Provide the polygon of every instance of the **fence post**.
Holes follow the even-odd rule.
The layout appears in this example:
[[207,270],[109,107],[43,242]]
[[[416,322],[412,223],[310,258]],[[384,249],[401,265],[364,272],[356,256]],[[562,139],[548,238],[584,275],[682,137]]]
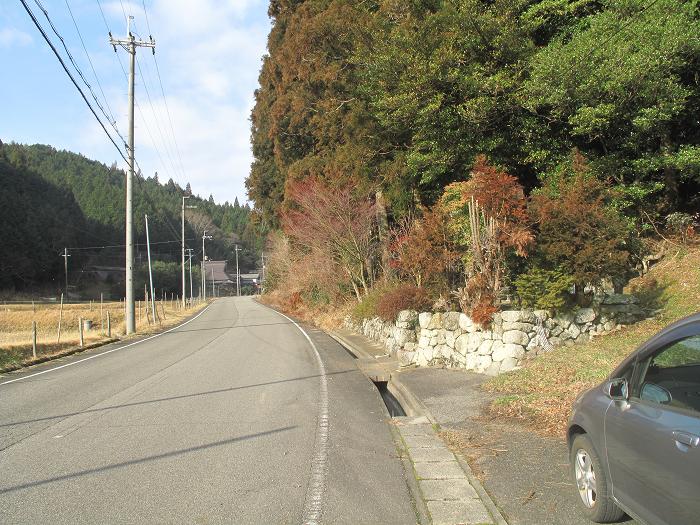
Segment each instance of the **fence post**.
[[37,347],[37,328],[36,321],[32,321],[32,348],[33,358],[36,359],[37,355],[36,349]]
[[108,309],[107,312],[107,337],[110,338],[111,338],[111,328],[110,313]]
[[83,318],[79,316],[79,346],[82,348],[84,345],[83,324]]
[[60,307],[59,318],[58,327],[57,344],[61,343],[60,342],[61,330],[62,321],[63,305],[63,293],[61,294]]
[[101,335],[104,335],[104,325],[103,304],[103,293],[100,293],[100,327]]

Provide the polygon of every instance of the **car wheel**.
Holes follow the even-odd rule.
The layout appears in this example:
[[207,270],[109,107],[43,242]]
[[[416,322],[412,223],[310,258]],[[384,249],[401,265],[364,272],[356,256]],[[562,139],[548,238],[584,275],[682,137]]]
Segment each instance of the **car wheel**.
[[624,516],[624,512],[613,502],[607,481],[606,472],[588,436],[580,433],[573,441],[571,449],[570,460],[573,477],[585,512],[592,521],[599,523],[608,523],[618,521]]

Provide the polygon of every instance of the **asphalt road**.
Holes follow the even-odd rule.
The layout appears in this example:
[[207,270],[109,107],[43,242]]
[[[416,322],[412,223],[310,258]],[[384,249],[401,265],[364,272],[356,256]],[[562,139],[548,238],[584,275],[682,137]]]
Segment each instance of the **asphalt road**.
[[248,298],[219,299],[197,317],[168,333],[134,344],[116,344],[0,377],[0,523],[24,523],[357,523],[408,524],[416,521],[405,478],[386,420],[387,415],[377,391],[357,369],[350,355],[321,331],[305,328],[307,336],[290,320]]

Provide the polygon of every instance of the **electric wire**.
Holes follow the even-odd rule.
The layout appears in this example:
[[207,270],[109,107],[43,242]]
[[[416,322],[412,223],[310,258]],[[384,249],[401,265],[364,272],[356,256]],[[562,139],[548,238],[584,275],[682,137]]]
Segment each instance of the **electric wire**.
[[635,18],[639,16],[647,10],[655,5],[660,0],[653,0],[640,10],[635,13],[630,17],[626,23],[619,27],[617,31],[611,35],[601,43],[595,47],[587,54],[590,56],[594,56],[595,52],[603,47],[630,25],[634,22]]
[[87,97],[71,73],[66,64],[42,27],[34,14],[27,4],[25,0],[20,0],[24,8],[43,37],[59,61],[62,67],[78,91],[92,113],[109,139],[115,147],[124,161],[129,165],[129,161],[120,147],[119,147],[90,103]]
[[50,17],[48,12],[39,0],[34,0],[36,4],[43,13],[52,30],[61,43],[69,59],[75,70],[89,91],[93,99],[100,110],[122,141],[126,144],[126,142],[113,121],[107,113],[99,100],[92,87],[85,77],[82,71],[76,62],[72,54],[68,48],[62,35],[59,33]]
[[[119,245],[108,245],[96,246],[65,248],[68,250],[74,251],[87,250],[110,249],[117,248],[125,248],[126,246],[124,243]],[[150,245],[152,246],[157,245],[170,244],[181,243],[181,240],[169,240],[165,241],[151,242]],[[146,246],[148,243],[134,243],[134,246]],[[185,241],[194,241],[199,240],[196,238],[189,238]]]
[[[165,105],[167,115],[173,140],[175,145],[175,149],[183,176],[186,176],[178,142],[175,133],[172,119],[164,89],[156,55],[153,53],[153,59],[161,92]],[[142,6],[150,38],[152,38],[152,33],[145,3],[145,0],[142,0]]]
[[90,56],[88,52],[81,32],[77,24],[68,0],[65,0],[66,5],[84,51],[88,61],[105,104],[112,122],[116,123],[113,111],[112,111],[97,74]]
[[[162,165],[161,172],[167,176],[171,168],[169,168],[164,160],[149,126],[144,113],[136,97],[135,97],[134,102],[137,110],[149,137],[152,145]],[[104,25],[109,35],[111,36],[111,29],[108,22],[101,4],[100,0],[96,0]],[[128,74],[119,54],[115,53],[117,61],[125,79],[128,81]],[[127,15],[122,4],[122,10],[125,16]],[[142,75],[143,80],[145,85],[146,80]],[[176,175],[173,172],[172,175]]]
[[156,125],[158,131],[167,156],[174,174],[178,173],[176,172],[175,165],[172,159],[173,158],[164,136],[156,111],[155,107],[152,101],[146,80],[141,67],[139,60],[136,60],[137,66],[147,98],[149,104],[153,113],[154,118]]

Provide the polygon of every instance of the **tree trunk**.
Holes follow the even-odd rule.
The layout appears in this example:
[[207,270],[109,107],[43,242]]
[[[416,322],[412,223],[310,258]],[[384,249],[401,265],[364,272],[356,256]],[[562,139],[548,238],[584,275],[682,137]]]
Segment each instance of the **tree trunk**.
[[378,190],[375,195],[377,228],[380,247],[380,252],[382,271],[382,275],[386,277],[391,277],[392,271],[390,264],[389,237],[389,232],[386,204],[382,191]]
[[[664,184],[667,202],[671,211],[675,209],[677,205],[679,197],[678,173],[675,167],[665,164],[663,172],[664,178]],[[667,133],[663,135],[662,144],[662,151],[665,156],[668,156],[671,152],[671,139]]]

